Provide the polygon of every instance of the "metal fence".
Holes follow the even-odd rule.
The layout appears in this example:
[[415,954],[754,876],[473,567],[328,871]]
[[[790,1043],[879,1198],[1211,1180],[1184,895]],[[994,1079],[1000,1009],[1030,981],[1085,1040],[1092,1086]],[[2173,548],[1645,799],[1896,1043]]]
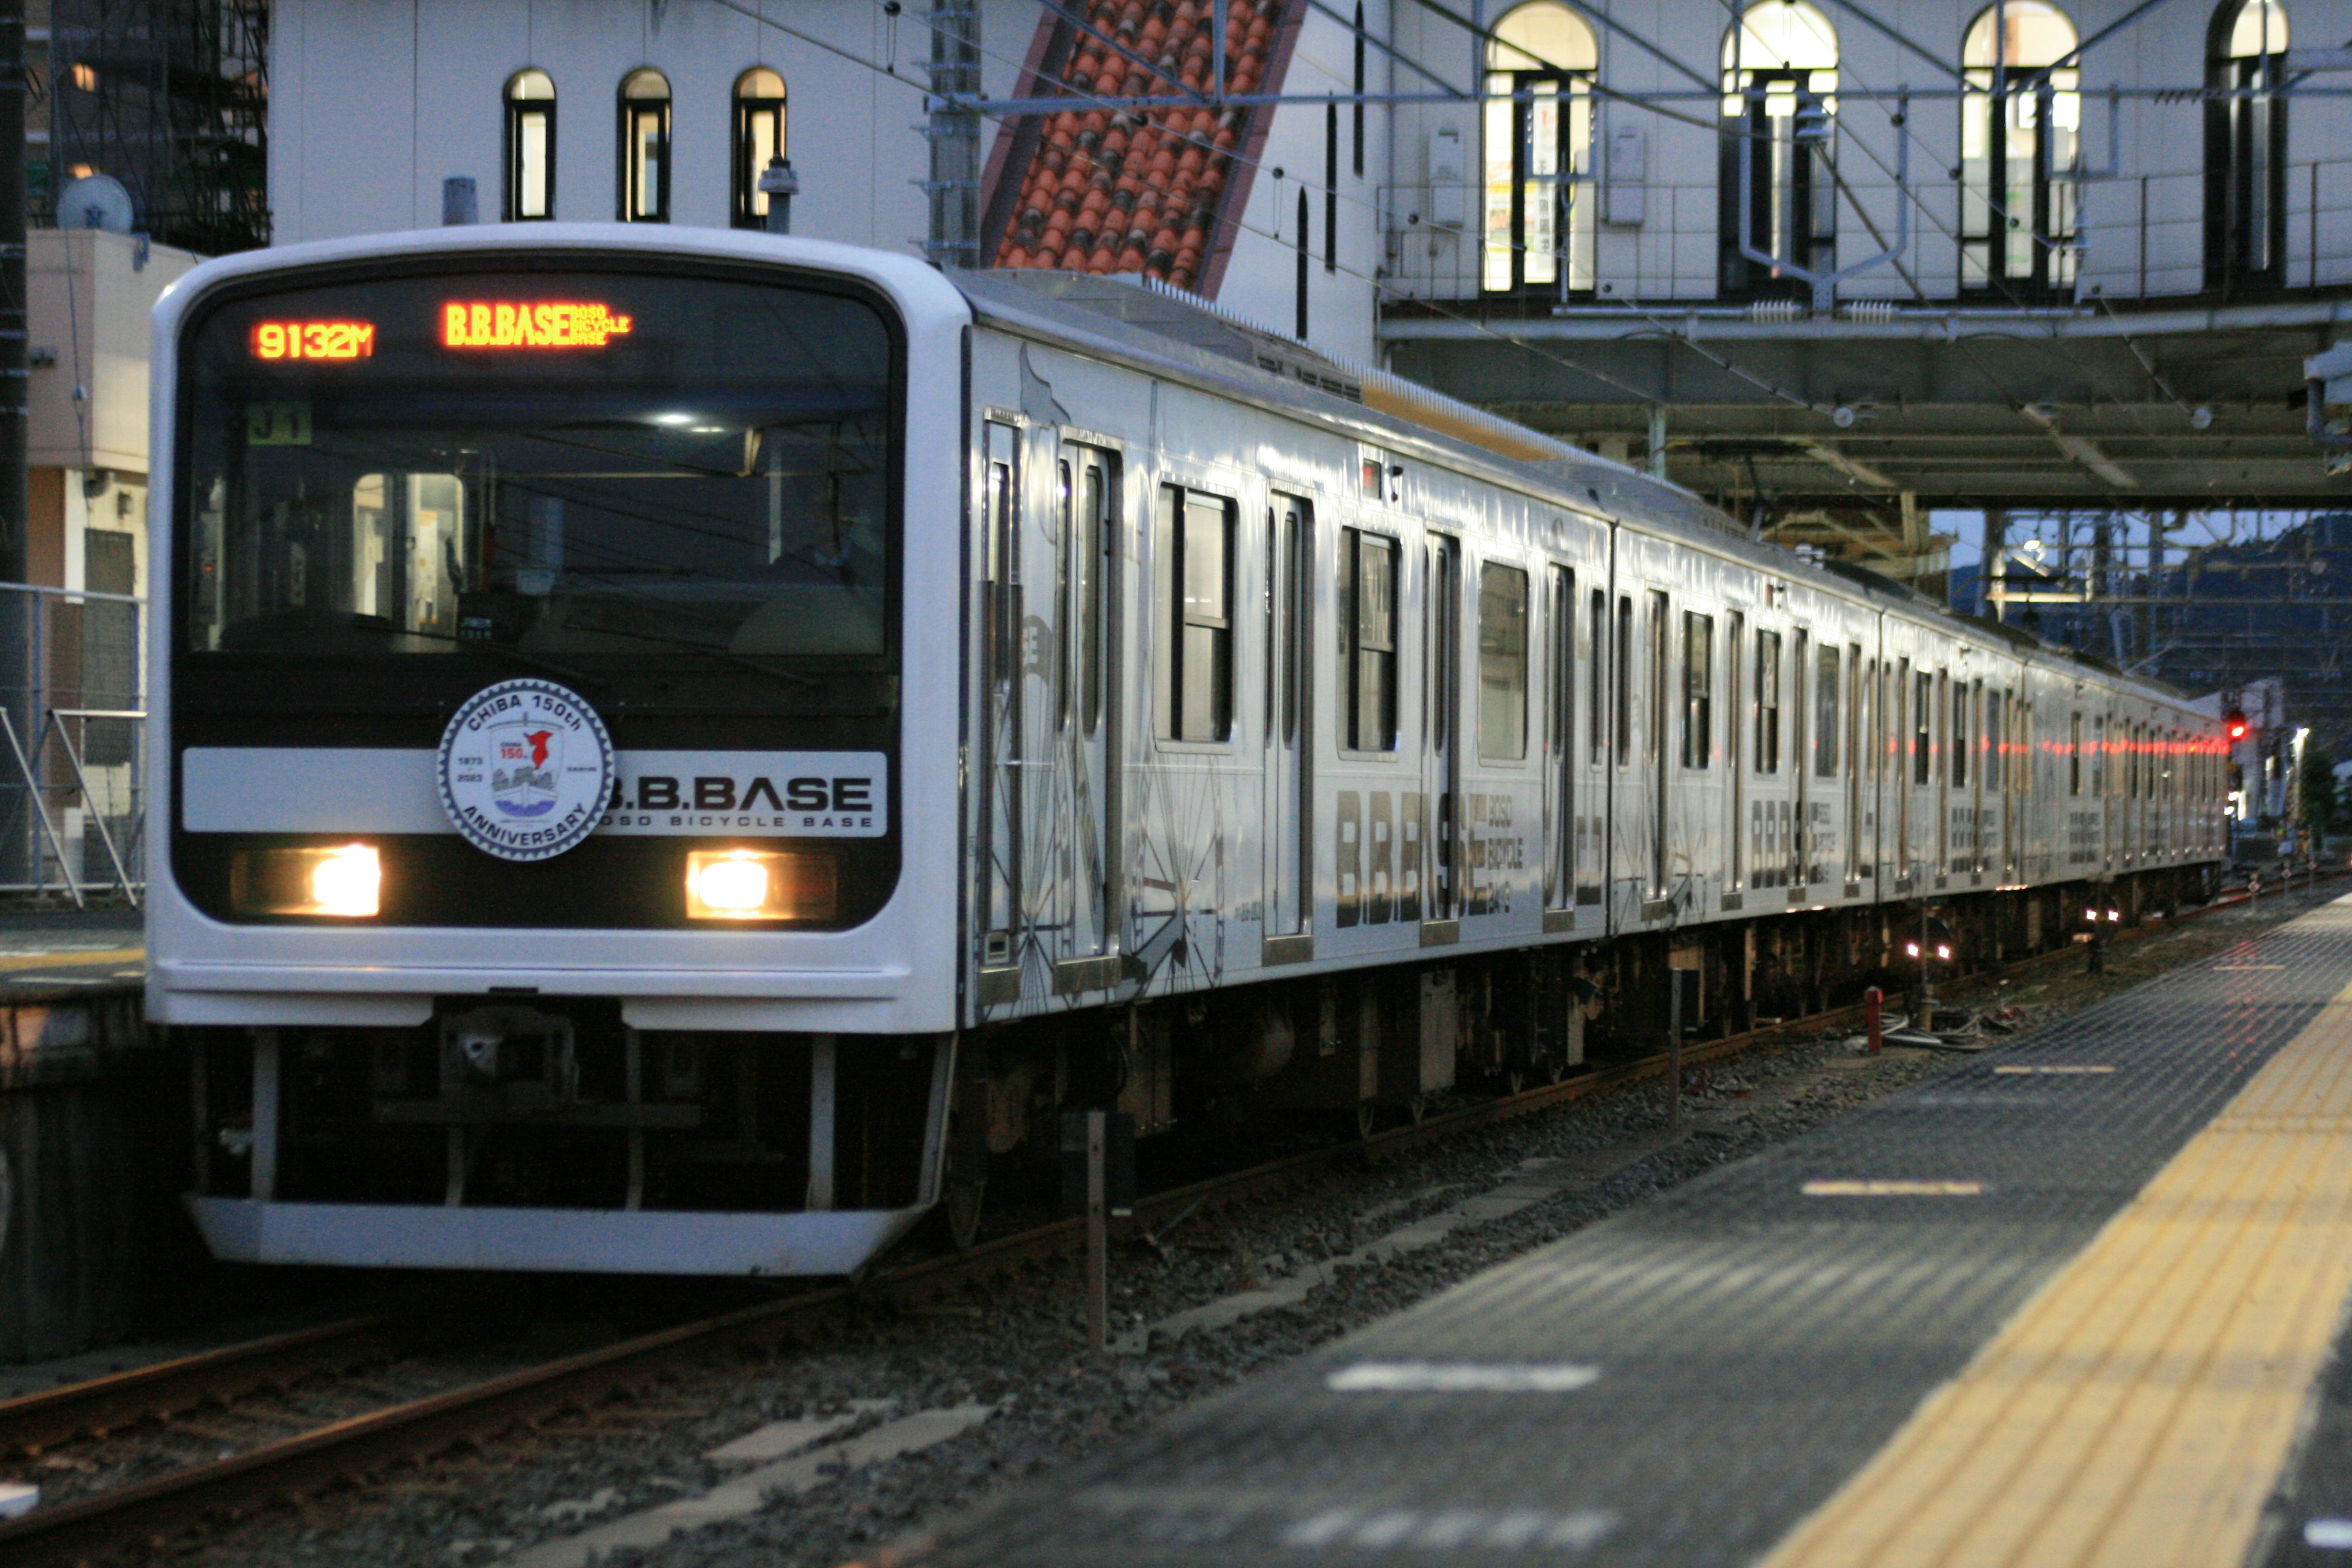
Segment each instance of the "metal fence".
[[0,583],[0,894],[83,905],[99,899],[138,904],[143,894],[143,815],[146,773],[142,742],[146,709],[145,602],[135,595]]

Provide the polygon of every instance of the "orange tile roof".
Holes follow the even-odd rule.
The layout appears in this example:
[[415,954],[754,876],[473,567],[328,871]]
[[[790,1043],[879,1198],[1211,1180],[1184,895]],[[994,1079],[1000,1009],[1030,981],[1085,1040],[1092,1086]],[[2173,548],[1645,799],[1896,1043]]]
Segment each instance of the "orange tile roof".
[[[1234,155],[1261,138],[1272,106],[1223,109],[1176,107],[1135,113],[1075,108],[1040,117],[1034,141],[997,172],[997,190],[1017,180],[1017,195],[1005,209],[992,266],[1149,274],[1181,288],[1201,289],[1226,196],[1234,184]],[[1205,93],[1213,85],[1213,0],[1073,0],[1070,10],[1086,26],[1047,7],[1033,61],[1062,61],[1058,68],[1034,68],[1035,88],[1119,97],[1173,96],[1181,89]],[[1284,0],[1222,0],[1227,6],[1227,92],[1270,91]]]

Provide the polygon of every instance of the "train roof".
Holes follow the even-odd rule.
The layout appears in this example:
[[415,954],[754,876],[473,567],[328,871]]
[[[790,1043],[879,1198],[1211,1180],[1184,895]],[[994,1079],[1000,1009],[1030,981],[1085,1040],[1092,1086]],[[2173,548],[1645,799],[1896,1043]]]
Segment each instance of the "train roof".
[[1348,363],[1153,279],[1034,269],[949,273],[980,320],[1024,335],[1044,337],[1328,423],[1351,424],[1379,444],[1415,446],[1508,484],[1595,511],[1751,563],[1763,571],[1827,579],[1914,617],[1940,619],[1960,629],[2178,702],[2186,699],[2175,689],[2004,623],[1961,614],[1890,578],[1852,563],[1798,552],[1755,538],[1736,520],[1689,490],[1383,371]]

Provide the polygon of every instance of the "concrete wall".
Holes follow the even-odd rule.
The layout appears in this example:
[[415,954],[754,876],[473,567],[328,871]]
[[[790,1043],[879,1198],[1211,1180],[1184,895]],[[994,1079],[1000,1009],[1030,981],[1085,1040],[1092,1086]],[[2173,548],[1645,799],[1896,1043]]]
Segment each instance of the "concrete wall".
[[[149,1044],[132,992],[82,1002],[0,1005],[0,1362],[61,1355],[182,1316],[201,1265],[191,1233],[170,1197],[184,1181],[186,1115],[178,1093],[186,1071]],[[176,1280],[181,1299],[173,1300],[159,1288]]]
[[[498,216],[503,193],[504,83],[526,66],[548,71],[557,90],[557,217],[581,221],[611,221],[617,206],[616,92],[624,75],[642,66],[662,69],[673,89],[672,213],[677,223],[724,226],[730,216],[733,85],[742,70],[764,64],[783,75],[788,93],[788,152],[803,184],[793,209],[795,233],[900,250],[920,241],[927,225],[925,195],[909,182],[924,177],[929,152],[919,127],[931,37],[914,3],[894,20],[875,5],[766,0],[776,20],[877,66],[896,65],[896,77],[852,62],[737,10],[693,0],[280,0],[273,19],[269,187],[277,241],[284,243],[437,225],[445,177],[475,177],[485,219]],[[982,0],[985,91],[1008,93],[1037,16],[1030,0]]]
[[[1377,198],[1389,161],[1391,109],[1369,105],[1365,115],[1363,173],[1355,173],[1353,116],[1349,105],[1338,105],[1338,201],[1336,247],[1327,243],[1327,111],[1321,103],[1279,107],[1250,183],[1240,231],[1218,295],[1219,302],[1283,333],[1294,331],[1297,311],[1298,196],[1307,195],[1307,338],[1316,348],[1350,361],[1373,363],[1376,302],[1384,268]],[[1282,89],[1288,94],[1353,93],[1353,28],[1323,14],[1308,11]],[[1367,91],[1389,91],[1392,62],[1378,48],[1366,49]],[[1366,29],[1373,37],[1384,37],[1389,25],[1390,0],[1365,0]],[[1351,16],[1352,5],[1334,3],[1331,8]]]

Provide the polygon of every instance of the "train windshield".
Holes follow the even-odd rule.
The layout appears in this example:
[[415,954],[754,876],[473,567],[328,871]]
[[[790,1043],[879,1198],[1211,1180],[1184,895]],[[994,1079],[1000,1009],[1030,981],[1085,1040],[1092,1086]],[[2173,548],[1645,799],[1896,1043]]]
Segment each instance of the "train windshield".
[[492,651],[604,668],[680,658],[773,668],[828,659],[869,665],[893,647],[898,355],[893,325],[876,304],[854,293],[711,277],[659,276],[585,268],[383,278],[238,298],[209,312],[184,350],[182,647],[200,654],[436,656]]

